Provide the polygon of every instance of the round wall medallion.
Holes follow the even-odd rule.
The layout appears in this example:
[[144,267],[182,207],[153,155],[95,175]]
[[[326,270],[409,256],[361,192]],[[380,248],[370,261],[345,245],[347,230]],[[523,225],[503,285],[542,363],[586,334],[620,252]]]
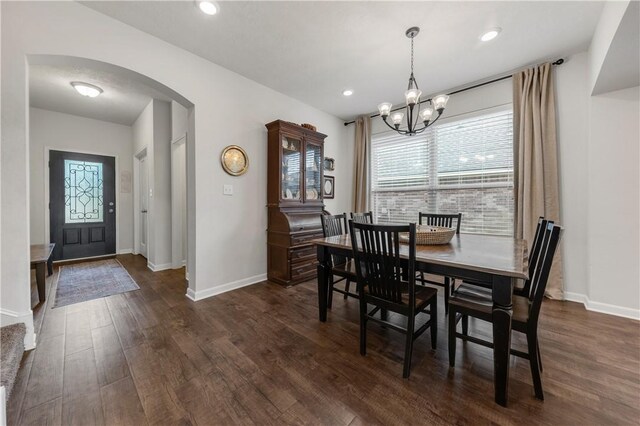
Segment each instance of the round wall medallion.
[[236,145],[229,145],[222,151],[221,160],[223,168],[228,174],[235,176],[239,176],[243,174],[248,170],[249,164],[249,160],[245,151],[240,147]]

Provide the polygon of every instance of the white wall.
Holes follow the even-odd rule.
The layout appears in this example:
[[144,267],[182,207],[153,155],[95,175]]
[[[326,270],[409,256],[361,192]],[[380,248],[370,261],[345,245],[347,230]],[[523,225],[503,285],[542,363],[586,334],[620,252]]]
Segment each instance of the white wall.
[[589,119],[588,201],[589,257],[588,269],[589,279],[588,303],[593,309],[613,312],[622,315],[640,318],[640,245],[638,237],[640,233],[640,199],[638,191],[640,179],[639,167],[640,145],[639,119],[640,115],[640,86],[591,97]]
[[151,269],[156,270],[170,269],[172,265],[171,238],[171,128],[171,103],[153,99],[153,106],[153,178],[151,187],[153,191],[150,201],[150,205],[152,217],[150,232],[153,236],[154,256],[151,260]]
[[[148,223],[147,259],[149,268],[154,271],[171,268],[171,154],[170,150],[171,134],[171,108],[170,103],[154,99],[148,104],[133,124],[133,155],[137,155],[146,149],[146,158],[148,170],[149,194],[149,201],[147,217]],[[135,229],[139,229],[140,223],[139,214],[135,221]],[[135,206],[136,212],[141,211],[138,207],[138,200],[136,199]]]
[[124,171],[132,174],[132,142],[133,136],[131,127],[37,108],[30,108],[30,243],[35,244],[49,242],[47,204],[49,199],[45,194],[45,176],[48,172],[45,162],[45,148],[57,150],[89,153],[116,157],[116,201],[117,227],[116,248],[117,252],[132,250],[133,244],[132,234],[133,230],[133,197],[132,192],[122,194],[120,186],[120,175]]
[[[2,168],[2,270],[1,274],[2,310],[26,312],[29,308],[29,272],[28,265],[29,225],[20,217],[29,210],[28,193],[28,54],[67,55],[101,61],[140,73],[179,93],[195,106],[189,112],[189,126],[194,130],[187,142],[189,202],[189,296],[197,299],[263,279],[266,275],[266,155],[267,135],[264,124],[279,118],[299,123],[314,123],[320,131],[329,135],[326,142],[326,155],[336,158],[336,199],[327,201],[328,209],[348,212],[351,196],[352,139],[339,119],[266,87],[74,2],[1,2],[2,14]],[[226,175],[219,164],[219,154],[229,144],[241,145],[247,152],[252,162],[248,173],[239,178]],[[225,182],[234,184],[234,197],[222,196],[222,186]]]
[[587,251],[588,232],[587,221],[587,185],[589,172],[587,168],[588,126],[587,54],[584,52],[565,59],[565,63],[555,68],[558,157],[559,177],[560,221],[564,228],[561,243],[563,259],[564,293],[586,295],[588,290]]
[[188,110],[177,102],[173,101],[171,103],[171,140],[174,141],[185,134],[188,128]]

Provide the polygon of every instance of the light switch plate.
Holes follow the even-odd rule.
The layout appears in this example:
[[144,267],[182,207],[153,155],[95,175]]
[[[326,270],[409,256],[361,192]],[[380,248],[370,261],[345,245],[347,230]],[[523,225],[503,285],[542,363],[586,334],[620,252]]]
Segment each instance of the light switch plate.
[[223,195],[233,195],[233,185],[229,185],[225,184],[224,186],[223,184]]

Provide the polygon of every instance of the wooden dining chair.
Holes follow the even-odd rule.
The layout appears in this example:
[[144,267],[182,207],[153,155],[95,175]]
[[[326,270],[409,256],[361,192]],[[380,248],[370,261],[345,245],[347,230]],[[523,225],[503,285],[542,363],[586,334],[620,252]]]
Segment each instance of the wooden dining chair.
[[[416,286],[415,264],[416,266],[415,224],[405,225],[379,225],[359,223],[349,220],[350,226],[360,302],[360,354],[366,356],[366,337],[368,321],[378,322],[389,328],[406,334],[403,378],[409,378],[413,345],[414,340],[430,327],[431,345],[435,350],[437,338],[437,290],[427,287]],[[391,311],[407,317],[407,327],[403,328],[397,324],[387,321],[383,310]],[[408,233],[408,261],[400,258],[400,233]],[[420,313],[429,313],[429,320],[415,331],[415,318]],[[369,312],[367,304],[371,304],[375,307]],[[381,310],[381,317],[376,319],[375,314]],[[408,275],[404,274],[404,268],[408,268]]]
[[[455,233],[459,235],[461,223],[462,213],[452,214],[441,214],[425,213],[419,212],[419,225],[439,226],[457,229]],[[438,286],[444,288],[445,314],[448,314],[448,305],[449,299],[453,286],[453,279],[449,277],[440,277],[432,275],[428,277],[425,276],[424,272],[420,272],[419,279],[422,284],[426,284]]]
[[367,212],[358,213],[350,213],[351,219],[352,220],[357,223],[365,223],[372,224],[373,222],[373,215],[371,211]]
[[[356,274],[354,265],[352,259],[347,257],[332,255],[331,260],[330,281],[330,285],[327,303],[328,308],[332,307],[333,291],[343,294],[345,301],[349,296],[359,298],[358,294],[350,292],[350,288],[351,282],[356,282]],[[321,220],[324,238],[328,237],[346,234],[347,230],[347,215],[345,213],[338,215],[329,215],[325,214],[321,215]],[[334,285],[344,281],[346,282],[343,290]]]
[[[528,273],[530,277],[533,275],[536,263],[533,259],[537,259],[542,245],[542,241],[547,224],[550,222],[543,217],[539,217],[536,229],[531,248],[529,252],[529,266]],[[518,280],[514,288],[514,293],[521,296],[529,296],[530,281]],[[490,289],[491,289],[491,284],[469,280],[464,280],[462,284],[468,284]]]
[[[530,291],[528,296],[513,295],[512,329],[525,334],[527,339],[527,352],[512,349],[510,351],[512,355],[529,360],[536,398],[544,400],[541,377],[541,359],[537,331],[540,310],[553,260],[558,244],[562,228],[549,221],[544,231],[539,255],[536,259],[532,259],[536,265],[530,283]],[[492,348],[494,343],[470,335],[464,328],[464,322],[462,334],[457,332],[457,324],[461,319],[465,320],[470,316],[492,323],[493,309],[490,291],[476,286],[466,286],[462,285],[453,295],[450,300],[449,329],[449,361],[452,368],[455,364],[456,338]]]
[[419,212],[419,224],[421,225],[438,226],[452,228],[456,228],[456,234],[460,234],[460,229],[461,223],[462,213],[452,214],[443,214],[425,213]]

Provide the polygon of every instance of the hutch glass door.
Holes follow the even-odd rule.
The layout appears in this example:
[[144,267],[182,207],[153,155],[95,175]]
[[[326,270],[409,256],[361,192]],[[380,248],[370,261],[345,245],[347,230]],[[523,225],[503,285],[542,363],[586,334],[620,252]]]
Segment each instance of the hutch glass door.
[[293,138],[289,136],[282,136],[282,155],[281,196],[282,200],[295,201],[301,201],[302,197],[301,190],[301,172],[302,150],[302,144],[301,140]]
[[321,186],[322,184],[322,164],[323,160],[322,155],[322,146],[307,141],[305,144],[305,200],[308,201],[321,200],[322,196]]

